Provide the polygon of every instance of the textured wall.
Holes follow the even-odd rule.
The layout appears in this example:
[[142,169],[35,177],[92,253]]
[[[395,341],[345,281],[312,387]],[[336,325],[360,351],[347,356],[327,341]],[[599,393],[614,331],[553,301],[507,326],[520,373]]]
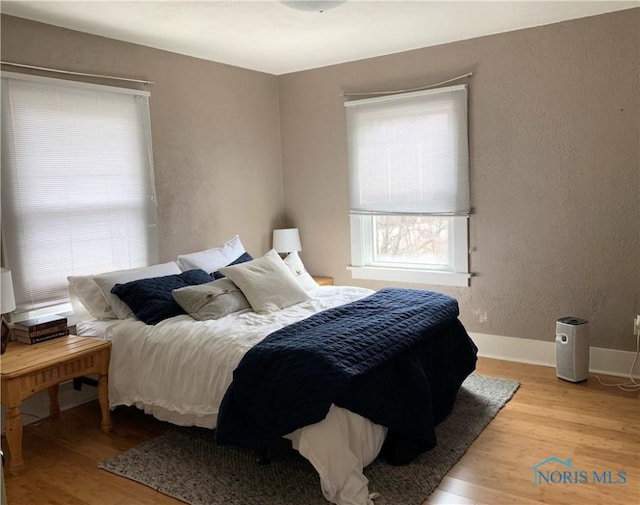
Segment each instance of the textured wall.
[[302,257],[311,272],[335,276],[337,283],[380,287],[385,284],[353,280],[345,267],[349,264],[348,175],[345,117],[342,90],[381,90],[411,88],[473,71],[469,84],[469,122],[472,214],[470,225],[471,270],[475,275],[469,288],[418,287],[438,289],[454,295],[460,301],[462,320],[470,331],[550,341],[555,337],[555,319],[570,314],[590,319],[591,345],[633,351],[632,316],[640,311],[640,107],[640,8],[621,12],[486,37],[282,76],[279,80],[286,214],[289,225],[300,226],[303,245]]
[[[151,119],[160,234],[160,254],[162,260],[174,259],[177,254],[215,246],[238,232],[249,251],[260,254],[270,247],[272,228],[283,225],[283,196],[277,87],[277,77],[270,75],[95,36],[2,15],[2,60],[92,73],[150,79],[156,82],[151,87]],[[122,86],[118,83],[94,80],[98,83]]]

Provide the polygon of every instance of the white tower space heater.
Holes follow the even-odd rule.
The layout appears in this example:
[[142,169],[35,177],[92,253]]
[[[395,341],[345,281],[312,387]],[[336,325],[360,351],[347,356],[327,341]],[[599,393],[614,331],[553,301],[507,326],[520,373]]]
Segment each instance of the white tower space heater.
[[579,382],[587,379],[589,371],[589,344],[588,321],[580,318],[569,316],[557,320],[556,327],[556,371],[557,377],[571,382]]

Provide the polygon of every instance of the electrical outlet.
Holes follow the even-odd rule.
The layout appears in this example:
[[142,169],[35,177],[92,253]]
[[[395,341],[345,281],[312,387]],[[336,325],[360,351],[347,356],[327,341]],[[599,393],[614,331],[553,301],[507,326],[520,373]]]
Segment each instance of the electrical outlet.
[[640,315],[636,315],[634,319],[634,328],[633,332],[634,336],[639,336],[640,334]]

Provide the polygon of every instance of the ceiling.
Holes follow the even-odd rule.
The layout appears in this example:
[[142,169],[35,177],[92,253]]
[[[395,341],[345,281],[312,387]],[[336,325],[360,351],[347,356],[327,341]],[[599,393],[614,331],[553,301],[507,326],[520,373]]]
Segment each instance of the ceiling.
[[3,13],[76,30],[277,75],[481,36],[636,7],[640,1],[496,1],[406,1],[396,0],[376,1],[348,0],[322,12],[297,10],[275,0],[251,1],[238,0],[210,1],[175,0],[171,1],[23,1],[3,0],[1,6]]

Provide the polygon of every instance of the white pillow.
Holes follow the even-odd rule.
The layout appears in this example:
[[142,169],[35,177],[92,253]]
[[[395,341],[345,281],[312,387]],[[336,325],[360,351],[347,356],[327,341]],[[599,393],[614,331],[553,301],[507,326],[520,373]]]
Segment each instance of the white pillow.
[[298,252],[294,251],[287,255],[284,261],[285,264],[293,274],[297,281],[304,289],[309,290],[318,287],[317,283],[307,271],[303,263],[298,254]]
[[188,254],[178,256],[177,261],[180,267],[184,271],[195,269],[201,269],[210,274],[228,265],[242,255],[246,251],[238,235],[227,241],[223,246]]
[[119,297],[111,292],[111,290],[115,284],[121,284],[137,280],[178,274],[182,273],[175,260],[167,263],[132,269],[110,272],[93,276],[94,281],[96,282],[114,314],[119,319],[126,319],[134,314],[127,304],[122,301]]
[[266,313],[276,311],[294,304],[311,299],[308,293],[303,289],[275,250],[272,249],[265,255],[257,259],[236,265],[220,268],[219,271],[237,285],[246,297],[254,311],[258,313]]
[[[87,276],[67,276],[70,298],[74,312],[80,320],[87,320],[86,314],[87,313],[96,320],[103,320],[116,319],[117,317],[92,275]],[[86,313],[83,309],[86,309]]]

